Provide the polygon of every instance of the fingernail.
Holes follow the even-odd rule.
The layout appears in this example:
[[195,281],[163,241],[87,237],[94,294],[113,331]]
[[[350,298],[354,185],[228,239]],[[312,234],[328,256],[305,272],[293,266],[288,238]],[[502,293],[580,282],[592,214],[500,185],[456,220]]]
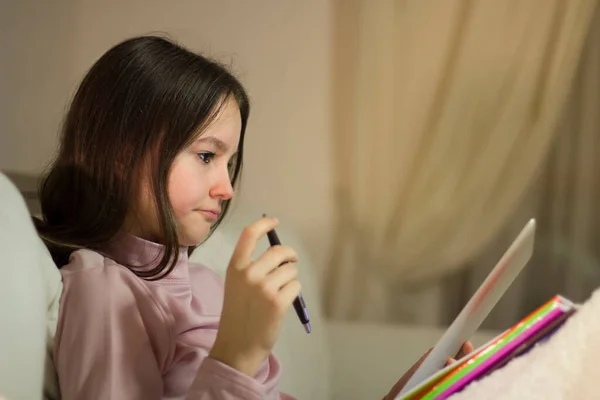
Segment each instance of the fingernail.
[[279,222],[278,218],[274,217],[270,217],[265,213],[262,214],[263,218],[269,218],[273,219],[277,224]]

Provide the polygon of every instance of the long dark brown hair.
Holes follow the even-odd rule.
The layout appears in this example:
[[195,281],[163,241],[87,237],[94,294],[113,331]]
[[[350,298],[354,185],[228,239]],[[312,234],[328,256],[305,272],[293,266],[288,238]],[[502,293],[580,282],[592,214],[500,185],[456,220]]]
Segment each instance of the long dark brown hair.
[[[71,252],[82,248],[101,250],[123,229],[127,217],[134,207],[140,168],[149,158],[149,176],[165,251],[157,266],[148,271],[133,270],[138,276],[148,279],[158,279],[170,273],[176,264],[179,248],[175,222],[167,191],[168,174],[174,159],[215,117],[227,98],[235,98],[240,111],[242,124],[237,157],[231,165],[230,175],[234,188],[241,174],[244,138],[249,112],[249,101],[243,86],[225,67],[160,36],[144,36],[126,40],[107,51],[89,70],[75,94],[63,123],[58,154],[41,182],[39,190],[42,218],[34,221],[39,234],[59,268],[67,263]],[[211,234],[225,216],[230,204],[228,200],[222,204],[223,212],[211,229]]]

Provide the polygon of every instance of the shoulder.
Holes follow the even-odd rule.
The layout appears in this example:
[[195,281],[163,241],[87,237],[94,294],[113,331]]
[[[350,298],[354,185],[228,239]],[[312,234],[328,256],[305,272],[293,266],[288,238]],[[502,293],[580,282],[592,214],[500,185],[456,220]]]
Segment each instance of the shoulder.
[[138,277],[126,267],[107,257],[97,252],[89,250],[78,250],[72,253],[68,264],[60,269],[63,282],[63,293],[61,301],[61,308],[71,302],[80,304],[76,308],[89,307],[96,309],[132,308],[145,315],[156,314],[166,319],[165,306],[159,302],[142,279]]
[[93,271],[97,273],[106,267],[113,266],[119,266],[126,269],[125,267],[120,265],[113,260],[96,251],[85,249],[81,249],[73,252],[70,256],[68,264],[64,265],[60,270],[65,274],[70,274],[84,271],[89,272]]
[[142,282],[127,268],[119,264],[115,261],[95,251],[82,249],[74,252],[70,255],[69,263],[63,266],[60,270],[65,286],[77,285],[87,283],[91,284],[96,288],[102,287],[103,290],[111,289],[109,290],[128,288],[134,289],[139,287]]
[[139,278],[128,269],[109,258],[91,250],[79,250],[71,254],[69,263],[60,269],[63,280],[63,290],[60,301],[59,316],[56,338],[55,355],[61,361],[58,365],[64,369],[73,362],[73,354],[86,353],[88,362],[90,355],[99,360],[108,357],[117,359],[124,365],[137,358],[151,354],[155,357],[161,370],[167,366],[173,350],[173,318],[167,307],[150,290],[143,280]]

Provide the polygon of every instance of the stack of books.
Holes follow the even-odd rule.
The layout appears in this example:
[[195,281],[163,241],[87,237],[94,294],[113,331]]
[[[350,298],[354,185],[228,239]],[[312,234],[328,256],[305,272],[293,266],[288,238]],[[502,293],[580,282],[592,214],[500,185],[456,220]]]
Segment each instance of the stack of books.
[[430,377],[401,397],[402,400],[440,400],[445,399],[462,390],[469,384],[485,377],[504,366],[512,360],[526,353],[536,345],[548,339],[576,312],[577,306],[566,298],[557,295],[513,326],[489,342]]

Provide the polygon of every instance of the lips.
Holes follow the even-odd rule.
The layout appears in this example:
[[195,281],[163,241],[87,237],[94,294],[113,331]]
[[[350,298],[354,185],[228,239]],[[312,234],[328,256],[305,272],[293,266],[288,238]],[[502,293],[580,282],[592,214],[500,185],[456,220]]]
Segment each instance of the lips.
[[221,210],[216,209],[212,210],[206,210],[202,209],[198,211],[206,218],[213,221],[216,221],[219,217],[221,213]]

